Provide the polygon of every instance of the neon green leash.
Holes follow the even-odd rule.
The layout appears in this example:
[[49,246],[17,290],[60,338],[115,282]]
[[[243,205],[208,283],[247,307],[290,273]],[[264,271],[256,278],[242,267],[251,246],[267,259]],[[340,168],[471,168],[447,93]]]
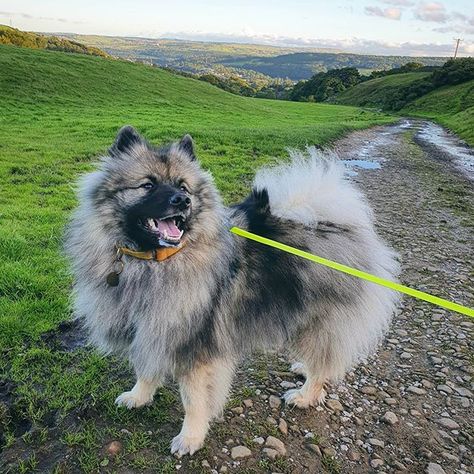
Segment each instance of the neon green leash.
[[403,285],[342,264],[323,258],[301,250],[261,236],[252,233],[236,227],[232,227],[230,231],[235,234],[278,249],[312,261],[333,269],[371,282],[428,302],[453,311],[472,317],[474,317],[474,310],[470,308],[432,295]]

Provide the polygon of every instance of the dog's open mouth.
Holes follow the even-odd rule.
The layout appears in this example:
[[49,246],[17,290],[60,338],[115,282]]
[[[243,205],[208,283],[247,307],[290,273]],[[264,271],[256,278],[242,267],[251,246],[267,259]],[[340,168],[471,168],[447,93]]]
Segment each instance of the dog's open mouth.
[[183,228],[185,220],[184,216],[179,214],[179,215],[168,216],[160,219],[150,217],[145,220],[145,226],[147,230],[156,235],[159,240],[159,244],[163,246],[175,246],[179,245],[184,232]]

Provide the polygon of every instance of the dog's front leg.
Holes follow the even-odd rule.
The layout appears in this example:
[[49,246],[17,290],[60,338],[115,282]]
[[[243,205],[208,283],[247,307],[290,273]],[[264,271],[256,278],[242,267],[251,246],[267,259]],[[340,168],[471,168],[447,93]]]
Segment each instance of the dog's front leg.
[[162,384],[157,380],[148,380],[144,378],[137,377],[137,381],[132,390],[124,392],[118,396],[115,402],[118,406],[124,406],[130,409],[133,408],[137,408],[151,403],[157,388]]
[[185,416],[181,431],[173,440],[171,446],[171,452],[181,456],[187,454],[191,455],[202,447],[208,430],[210,421],[221,414],[231,385],[234,367],[234,363],[219,358],[206,364],[201,364],[179,379],[180,390]]

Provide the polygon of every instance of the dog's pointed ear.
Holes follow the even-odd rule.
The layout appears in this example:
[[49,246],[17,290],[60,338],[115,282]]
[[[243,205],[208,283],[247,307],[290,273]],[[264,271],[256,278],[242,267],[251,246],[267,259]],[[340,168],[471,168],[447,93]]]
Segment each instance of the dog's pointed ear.
[[269,197],[268,192],[266,188],[256,189],[254,188],[252,191],[252,195],[254,203],[255,210],[260,213],[265,214],[270,212],[270,208]]
[[183,136],[183,138],[179,141],[178,146],[178,148],[187,154],[191,160],[192,161],[196,160],[196,157],[194,147],[194,143],[192,138],[191,135],[187,134]]
[[109,150],[110,153],[113,154],[123,152],[131,148],[134,144],[139,143],[143,141],[142,137],[139,134],[132,126],[127,125],[121,128],[118,133],[116,137],[115,141]]

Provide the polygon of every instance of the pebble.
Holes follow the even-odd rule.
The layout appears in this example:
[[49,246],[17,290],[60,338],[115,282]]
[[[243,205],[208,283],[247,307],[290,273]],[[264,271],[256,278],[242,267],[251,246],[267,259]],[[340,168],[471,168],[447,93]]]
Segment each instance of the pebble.
[[415,386],[410,386],[405,390],[408,392],[418,395],[422,395],[426,394],[426,390],[423,389]]
[[282,456],[286,456],[287,451],[285,446],[283,442],[277,438],[272,436],[268,436],[265,443],[265,446],[274,449]]
[[107,445],[106,450],[107,454],[110,456],[115,456],[119,454],[122,450],[123,446],[121,442],[119,441],[112,441]]
[[352,461],[359,461],[361,457],[360,453],[357,451],[353,450],[349,450],[347,454],[348,459]]
[[307,444],[306,447],[308,450],[316,454],[320,457],[322,456],[322,453],[320,448],[318,445],[311,443],[309,444]]
[[335,455],[337,454],[335,449],[331,447],[324,447],[322,449],[322,453],[326,456],[333,457],[337,456]]
[[441,384],[443,385],[439,385],[435,388],[439,391],[444,392],[448,394],[452,394],[453,392],[453,390],[447,385]]
[[239,446],[233,447],[231,451],[231,455],[232,459],[240,459],[248,457],[252,455],[252,453],[248,447],[241,445]]
[[295,388],[298,386],[295,383],[287,381],[282,381],[280,384],[280,385],[282,388],[289,389]]
[[412,354],[411,354],[407,352],[403,352],[400,354],[400,358],[406,360],[410,359],[412,358]]
[[264,448],[262,451],[263,454],[270,459],[273,460],[277,458],[279,454],[277,450],[270,448]]
[[283,434],[286,435],[288,434],[288,425],[286,421],[282,418],[280,418],[278,426],[279,431]]
[[263,445],[265,441],[263,437],[255,437],[253,440],[253,442],[259,445]]
[[429,463],[426,469],[426,474],[446,474],[444,470],[439,464],[435,463]]
[[371,467],[375,469],[383,465],[384,463],[385,462],[381,459],[372,459],[370,462]]
[[369,438],[368,441],[372,446],[377,446],[383,448],[385,447],[385,442],[375,438]]
[[446,428],[451,430],[455,430],[459,428],[460,427],[459,424],[450,418],[444,418],[444,417],[437,420],[436,419],[437,423]]
[[376,392],[377,391],[375,387],[371,386],[365,386],[360,389],[360,391],[363,393],[369,395],[374,395]]
[[327,399],[325,403],[327,407],[333,411],[338,412],[343,411],[343,407],[341,403],[337,400],[333,399]]
[[394,413],[390,411],[386,411],[382,418],[382,421],[391,425],[398,423],[398,418],[395,413]]
[[250,399],[246,399],[242,401],[244,402],[242,403],[246,406],[244,407],[251,408],[253,405],[253,401]]
[[278,397],[274,395],[270,395],[269,400],[269,404],[272,409],[278,409],[281,405],[281,399]]

